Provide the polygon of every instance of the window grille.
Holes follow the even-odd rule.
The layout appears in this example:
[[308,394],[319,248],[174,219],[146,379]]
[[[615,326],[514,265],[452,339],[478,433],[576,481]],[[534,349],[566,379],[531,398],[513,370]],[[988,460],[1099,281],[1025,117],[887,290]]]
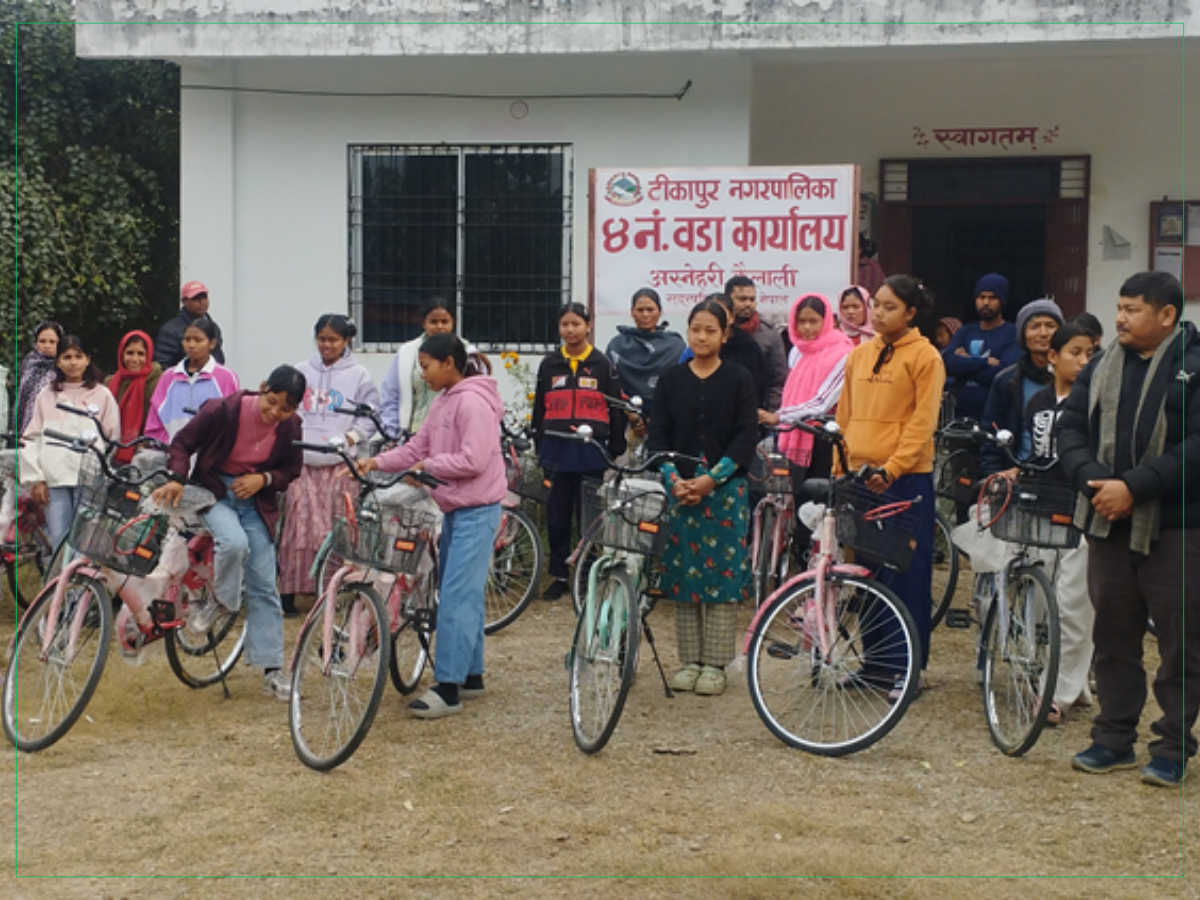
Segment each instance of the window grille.
[[569,145],[368,145],[350,147],[350,311],[360,325],[357,347],[370,351],[390,351],[421,333],[420,310],[432,296],[443,296],[455,306],[457,332],[484,351],[503,349],[540,353],[558,344],[557,310],[571,298],[572,154]]

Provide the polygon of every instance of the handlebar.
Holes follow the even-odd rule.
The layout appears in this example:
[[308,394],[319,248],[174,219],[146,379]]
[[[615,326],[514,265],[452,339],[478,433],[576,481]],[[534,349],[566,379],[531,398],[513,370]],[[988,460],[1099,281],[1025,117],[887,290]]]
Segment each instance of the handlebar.
[[351,473],[367,493],[378,489],[391,487],[405,478],[410,477],[433,489],[447,483],[426,472],[418,470],[408,470],[399,473],[395,473],[394,477],[383,480],[371,480],[362,475],[357,468],[356,462],[342,447],[332,443],[320,444],[301,441],[295,441],[293,446],[302,450],[340,457]]
[[587,443],[598,449],[604,458],[607,467],[623,475],[635,475],[643,473],[660,462],[689,461],[698,464],[703,464],[703,460],[684,454],[673,451],[662,451],[654,453],[637,466],[621,466],[614,461],[608,452],[607,448],[595,440],[591,434],[582,434],[575,432],[546,431],[545,436],[572,440]]
[[395,435],[390,434],[382,421],[376,408],[372,404],[349,401],[345,404],[334,408],[335,413],[355,418],[369,418],[375,425],[379,434],[385,441],[402,443],[408,440],[412,435],[408,430],[403,428]]
[[980,445],[990,444],[1001,449],[1011,464],[1022,473],[1035,474],[1047,472],[1057,464],[1057,458],[1043,464],[1036,464],[1031,461],[1018,459],[1013,450],[1014,435],[1006,429],[997,429],[994,433],[989,431],[974,419],[955,419],[939,430],[938,435],[946,437],[967,438]]
[[[160,450],[166,450],[167,446],[156,439],[143,435],[126,442],[112,439],[108,436],[99,420],[99,409],[93,404],[89,404],[88,408],[82,409],[59,401],[55,406],[60,410],[89,419],[96,427],[98,436],[104,443],[109,452],[121,449],[129,449],[144,445]],[[69,443],[75,439],[58,436],[55,440],[65,440]],[[50,435],[50,430],[43,433]]]
[[514,431],[509,427],[506,421],[503,418],[500,423],[502,438],[508,441],[519,453],[524,453],[533,448],[533,442],[527,434]]
[[109,464],[107,457],[86,435],[81,437],[73,436],[51,429],[44,429],[43,435],[64,445],[65,449],[81,454],[91,452],[96,456],[106,477],[113,481],[129,487],[136,487],[153,477],[161,475],[170,479],[173,473],[166,469],[158,469],[144,473],[139,471],[136,479],[125,477],[120,470],[113,469]]

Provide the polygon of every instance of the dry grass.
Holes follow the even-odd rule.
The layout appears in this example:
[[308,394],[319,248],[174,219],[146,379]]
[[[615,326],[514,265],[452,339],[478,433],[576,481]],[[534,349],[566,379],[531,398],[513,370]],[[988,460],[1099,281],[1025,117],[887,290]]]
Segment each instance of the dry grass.
[[[0,802],[12,822],[17,875],[3,892],[13,897],[559,897],[959,897],[1005,898],[1036,892],[1044,897],[1196,897],[1181,874],[1183,810],[1180,793],[1142,787],[1135,771],[1099,778],[1071,772],[1068,757],[1089,742],[1083,717],[1047,733],[1025,759],[1007,759],[990,745],[971,671],[969,634],[936,632],[931,686],[892,735],[866,752],[836,761],[786,749],[759,723],[740,678],[723,698],[665,697],[647,651],[619,728],[608,748],[593,758],[579,753],[570,737],[563,661],[573,619],[569,605],[538,603],[511,628],[488,641],[489,694],[455,719],[420,723],[403,714],[403,700],[389,689],[371,734],[351,762],[324,776],[302,767],[291,749],[284,705],[261,695],[258,673],[240,667],[231,680],[233,699],[224,701],[218,689],[192,693],[175,681],[162,657],[129,668],[114,653],[86,718],[58,745],[36,756],[5,757],[15,787]],[[669,610],[659,610],[656,634],[671,665]],[[0,606],[0,641],[11,634],[12,607]],[[1118,878],[1011,878],[1032,875]]]

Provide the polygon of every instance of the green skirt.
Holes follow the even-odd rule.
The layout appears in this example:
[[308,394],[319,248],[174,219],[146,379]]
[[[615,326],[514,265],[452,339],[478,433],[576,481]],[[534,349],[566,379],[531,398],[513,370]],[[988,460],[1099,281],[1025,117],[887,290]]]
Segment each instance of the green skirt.
[[748,598],[751,570],[747,542],[750,514],[747,485],[745,477],[735,477],[726,482],[696,506],[682,506],[672,501],[672,532],[662,557],[663,573],[661,584],[668,599],[680,602],[699,603],[740,603]]

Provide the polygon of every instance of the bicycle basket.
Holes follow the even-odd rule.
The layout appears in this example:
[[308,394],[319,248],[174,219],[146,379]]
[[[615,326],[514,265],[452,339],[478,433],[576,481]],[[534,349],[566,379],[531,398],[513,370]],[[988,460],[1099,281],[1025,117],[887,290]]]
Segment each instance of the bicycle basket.
[[660,555],[665,548],[670,532],[668,496],[661,483],[649,478],[639,477],[619,481],[603,482],[585,478],[583,485],[583,532],[595,543],[607,548],[624,550],[645,555]]
[[938,497],[969,505],[975,501],[975,486],[981,476],[981,461],[977,453],[972,450],[940,447],[938,457],[938,465],[935,491]]
[[168,521],[165,515],[140,513],[141,505],[155,489],[166,483],[165,477],[160,475],[135,487],[125,485],[107,478],[96,460],[88,454],[80,470],[80,498],[68,537],[68,545],[97,564],[123,574],[138,576],[148,575],[156,566],[168,533]]
[[792,494],[793,488],[788,459],[779,452],[765,453],[760,446],[750,467],[749,478],[756,492],[761,491],[773,494]]
[[836,533],[839,542],[867,559],[868,563],[877,563],[901,572],[908,568],[917,544],[916,531],[917,516],[910,510],[877,516],[876,510],[895,501],[874,494],[859,482],[844,479],[835,486]]
[[371,500],[366,500],[357,507],[353,523],[344,518],[336,522],[333,534],[332,552],[347,560],[365,566],[400,574],[415,573],[428,544],[434,538],[437,524],[435,517],[424,511],[413,509],[384,508]]
[[992,522],[991,531],[997,539],[1022,545],[1053,549],[1069,549],[1078,546],[1081,532],[1073,525],[1077,493],[1070,485],[1042,477],[1019,477],[1014,485],[998,479],[990,484],[987,490],[981,492],[980,502],[986,505],[983,515]]
[[507,483],[510,491],[530,501],[543,504],[547,501],[551,486],[551,479],[538,465],[535,457],[524,455],[518,457],[515,462],[511,456],[506,455],[505,460]]

